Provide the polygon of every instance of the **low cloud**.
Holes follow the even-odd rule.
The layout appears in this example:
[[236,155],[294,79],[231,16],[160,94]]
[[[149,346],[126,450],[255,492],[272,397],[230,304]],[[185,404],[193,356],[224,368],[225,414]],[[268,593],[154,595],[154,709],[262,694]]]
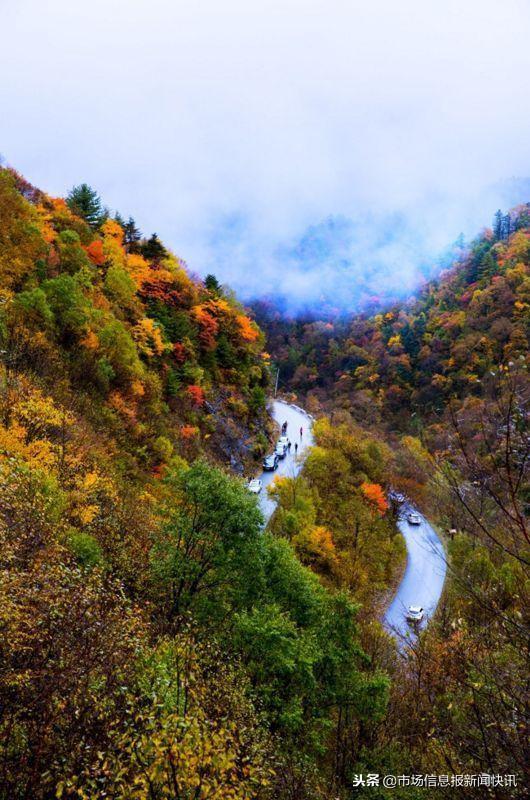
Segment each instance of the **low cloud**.
[[423,284],[459,259],[473,240],[491,220],[497,208],[507,209],[530,199],[530,180],[511,180],[482,190],[476,202],[469,198],[467,204],[460,198],[458,204],[447,199],[430,197],[422,207],[383,214],[359,213],[354,219],[341,215],[330,216],[280,244],[267,238],[255,239],[250,232],[249,220],[235,216],[219,221],[209,242],[210,254],[209,263],[215,263],[219,274],[248,302],[263,297],[276,300],[285,312],[294,315],[301,312],[326,316],[388,304],[412,296]]
[[419,0],[356,2],[337,0],[269,0],[256,4],[236,0],[177,3],[169,0],[93,0],[88,4],[57,0],[20,0],[3,4],[2,74],[0,148],[7,160],[43,188],[60,195],[84,179],[96,187],[108,205],[134,217],[145,232],[155,231],[199,273],[214,272],[246,297],[280,291],[295,309],[335,292],[337,305],[354,307],[373,292],[407,292],[436,268],[440,255],[462,231],[468,238],[489,221],[496,208],[530,199],[524,179],[530,172],[530,108],[524,98],[530,63],[530,8],[525,0],[507,0],[501,6],[492,0],[449,0],[442,4]]

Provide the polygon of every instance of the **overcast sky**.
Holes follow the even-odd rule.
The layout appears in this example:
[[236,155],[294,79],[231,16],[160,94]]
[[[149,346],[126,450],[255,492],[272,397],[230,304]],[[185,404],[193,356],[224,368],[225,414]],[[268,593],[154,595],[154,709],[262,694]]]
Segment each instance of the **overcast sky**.
[[[156,231],[196,272],[213,272],[248,293],[278,290],[316,300],[323,281],[332,281],[337,260],[347,267],[353,284],[370,271],[374,293],[379,284],[413,285],[424,263],[463,231],[469,235],[488,222],[499,204],[524,200],[530,174],[530,3],[526,0],[364,0],[255,0],[89,0],[0,0],[2,39],[0,50],[0,151],[6,160],[43,189],[62,196],[76,182],[92,183],[110,207],[135,218],[144,232]],[[313,250],[308,264],[297,245],[311,226],[318,226],[330,217],[353,222],[347,237],[325,248],[320,269]]]

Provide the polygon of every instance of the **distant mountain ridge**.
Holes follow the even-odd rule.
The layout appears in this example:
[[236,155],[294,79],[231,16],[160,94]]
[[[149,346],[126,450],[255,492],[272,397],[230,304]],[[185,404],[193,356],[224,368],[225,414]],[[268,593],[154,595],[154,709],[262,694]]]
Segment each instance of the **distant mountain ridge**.
[[276,310],[273,301],[254,303],[257,322],[267,331],[269,348],[285,386],[326,406],[332,404],[356,409],[361,418],[365,412],[369,418],[402,418],[403,425],[411,410],[429,414],[438,413],[452,395],[460,397],[480,391],[480,382],[488,372],[511,360],[527,357],[530,320],[530,207],[527,203],[504,214],[497,212],[492,229],[487,229],[466,249],[462,248],[448,270],[429,283],[407,302],[384,306],[375,313],[344,315],[334,319],[315,311],[306,317],[285,318],[282,305]]

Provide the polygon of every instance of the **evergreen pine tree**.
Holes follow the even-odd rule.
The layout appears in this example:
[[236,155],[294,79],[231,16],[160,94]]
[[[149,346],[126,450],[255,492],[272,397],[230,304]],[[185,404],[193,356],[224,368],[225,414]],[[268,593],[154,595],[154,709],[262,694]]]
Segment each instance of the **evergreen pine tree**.
[[220,295],[222,292],[221,286],[218,281],[214,274],[208,274],[204,280],[204,284],[206,289],[216,295]]
[[133,218],[129,215],[128,221],[123,225],[124,231],[124,243],[128,252],[138,252],[139,248],[138,244],[141,238],[141,233],[136,224]]
[[153,233],[147,241],[143,242],[140,249],[143,256],[149,261],[158,262],[167,256],[167,252],[156,233]]
[[499,209],[495,214],[493,222],[493,233],[496,240],[502,239],[503,229],[503,215],[501,210]]
[[125,230],[125,224],[126,224],[123,218],[119,212],[115,212],[115,213],[113,218],[116,223],[119,224],[122,229]]
[[491,245],[487,240],[483,239],[474,242],[470,252],[465,271],[463,274],[466,282],[471,284],[476,282],[480,276],[480,266],[485,255],[490,249]]
[[478,271],[478,278],[481,280],[488,280],[496,273],[497,265],[494,257],[490,249],[481,259]]
[[95,190],[91,188],[88,184],[83,183],[73,187],[68,196],[66,201],[68,206],[73,212],[84,219],[94,229],[98,227],[109,214],[103,209],[101,199]]

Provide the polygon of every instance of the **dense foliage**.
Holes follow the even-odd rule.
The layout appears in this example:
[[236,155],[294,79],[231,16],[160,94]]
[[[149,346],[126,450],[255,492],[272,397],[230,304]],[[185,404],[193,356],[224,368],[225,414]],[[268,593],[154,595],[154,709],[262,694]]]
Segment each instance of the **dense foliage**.
[[189,276],[183,263],[163,247],[156,235],[142,241],[132,219],[127,224],[110,218],[93,190],[84,184],[72,191],[68,202],[47,197],[8,170],[0,171],[0,264],[2,300],[0,326],[3,362],[8,371],[17,371],[22,365],[59,399],[120,439],[140,466],[163,464],[173,452],[198,453],[204,443],[220,457],[235,464],[263,449],[264,411],[268,371],[261,332],[232,297],[220,288],[210,288]]
[[[262,333],[214,277],[195,281],[155,235],[143,240],[132,220],[111,217],[89,185],[76,186],[66,202],[47,197],[10,171],[0,171],[1,372],[0,382],[0,798],[172,798],[324,798],[332,782],[342,792],[333,754],[350,770],[370,728],[385,712],[390,683],[362,648],[358,596],[347,579],[325,583],[296,556],[305,549],[288,527],[264,534],[258,506],[242,482],[212,462],[232,456],[234,467],[266,445],[264,405],[268,373]],[[378,445],[361,439],[358,462],[352,456],[351,473],[363,542],[371,520],[389,554],[392,530],[379,521],[387,507],[374,477],[383,473]],[[347,561],[346,531],[323,517],[314,524],[330,526]],[[312,456],[311,491],[319,491],[319,454]],[[328,447],[350,447],[344,440]],[[311,525],[299,533],[313,536]]]
[[256,304],[256,316],[267,332],[269,349],[279,368],[282,385],[306,397],[312,408],[345,408],[363,424],[391,423],[392,428],[419,430],[423,422],[435,418],[444,408],[450,398],[480,395],[482,379],[496,366],[527,355],[530,314],[530,208],[523,205],[505,216],[496,217],[494,230],[486,230],[440,279],[427,285],[416,300],[371,316],[362,315],[340,320],[284,320],[264,304]]
[[[264,409],[269,373],[263,333],[213,275],[195,280],[155,234],[143,238],[133,219],[110,214],[90,185],[75,186],[66,201],[50,198],[9,170],[0,170],[0,798],[50,798],[304,800],[424,796],[425,790],[351,787],[355,773],[514,773],[520,781],[528,761],[529,441],[527,422],[530,231],[528,207],[496,217],[493,231],[486,231],[447,273],[404,307],[345,320],[288,322],[258,307],[284,387],[304,395],[309,408],[321,417],[314,425],[315,443],[301,475],[276,479],[271,488],[278,507],[266,532],[256,500],[219,462],[237,472],[263,452],[270,429]],[[441,606],[425,633],[404,643],[400,654],[377,620],[403,568],[404,548],[395,526],[398,507],[391,486],[413,498],[446,532],[450,574]],[[470,787],[444,793],[451,798],[491,796]],[[490,794],[498,800],[525,796],[520,787]]]
[[[377,632],[365,630],[365,647],[378,665],[388,670],[393,678],[389,709],[361,755],[357,771],[402,774],[511,774],[517,776],[517,788],[448,788],[445,797],[526,797],[525,777],[530,757],[528,749],[528,665],[530,533],[527,526],[530,507],[528,404],[530,397],[528,350],[530,311],[530,210],[524,205],[505,215],[497,213],[492,230],[486,230],[439,280],[427,286],[413,302],[370,316],[363,315],[347,320],[284,321],[262,305],[257,307],[257,316],[269,331],[269,345],[285,386],[302,395],[313,412],[327,410],[335,421],[335,439],[343,426],[353,433],[359,424],[391,443],[390,481],[416,502],[444,532],[449,562],[448,582],[436,616],[423,635],[404,644],[405,659],[393,663]],[[328,483],[319,497],[319,513],[338,513],[342,503],[342,474],[348,475],[348,463],[335,454],[323,473]],[[421,797],[425,789],[384,790],[358,787],[355,797]],[[357,527],[355,511],[347,527],[351,537]]]
[[279,504],[270,530],[291,540],[300,559],[318,573],[327,585],[349,589],[363,604],[363,615],[369,617],[402,566],[404,553],[402,539],[396,532],[394,510],[388,500],[385,487],[392,483],[396,467],[393,453],[385,443],[345,420],[341,422],[335,416],[333,425],[324,417],[314,425],[315,446],[307,458],[303,473],[295,478],[280,477],[275,481],[272,492]]

